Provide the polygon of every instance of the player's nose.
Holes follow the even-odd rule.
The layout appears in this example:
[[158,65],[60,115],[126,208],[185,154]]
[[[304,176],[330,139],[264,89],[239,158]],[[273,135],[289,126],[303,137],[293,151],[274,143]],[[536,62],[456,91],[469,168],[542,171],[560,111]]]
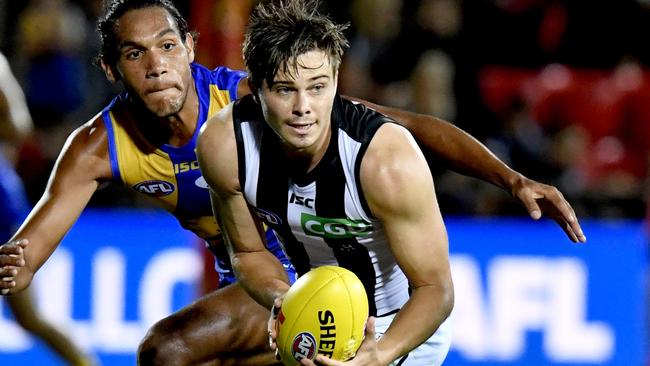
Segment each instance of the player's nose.
[[147,53],[147,77],[152,78],[159,77],[167,72],[167,62],[165,58],[160,54],[152,51]]
[[299,91],[295,94],[293,110],[294,115],[302,116],[311,113],[311,109],[309,96],[306,91]]

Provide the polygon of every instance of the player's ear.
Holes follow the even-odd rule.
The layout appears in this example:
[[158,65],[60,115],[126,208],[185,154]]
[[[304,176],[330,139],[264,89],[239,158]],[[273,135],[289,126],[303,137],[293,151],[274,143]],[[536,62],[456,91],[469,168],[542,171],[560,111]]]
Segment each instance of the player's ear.
[[194,60],[195,56],[194,50],[195,46],[194,38],[192,34],[188,32],[185,37],[185,46],[187,50],[188,54],[189,61],[191,64]]
[[252,95],[256,103],[259,104],[258,90],[251,80],[250,75],[247,79],[248,85]]
[[115,78],[115,73],[112,67],[110,66],[103,59],[100,61],[100,65],[105,74],[106,78],[112,83],[115,83],[117,80],[116,76]]

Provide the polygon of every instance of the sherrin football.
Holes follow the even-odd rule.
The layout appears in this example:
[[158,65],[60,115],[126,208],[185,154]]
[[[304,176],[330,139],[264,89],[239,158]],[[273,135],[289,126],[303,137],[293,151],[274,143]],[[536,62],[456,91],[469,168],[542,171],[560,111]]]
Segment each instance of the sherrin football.
[[354,356],[364,337],[366,321],[369,315],[367,296],[363,285],[354,273],[341,267],[331,266],[323,266],[311,270],[297,280],[287,292],[278,315],[278,334],[276,341],[284,365],[297,365],[302,358],[314,359],[318,353],[337,360],[346,361]]

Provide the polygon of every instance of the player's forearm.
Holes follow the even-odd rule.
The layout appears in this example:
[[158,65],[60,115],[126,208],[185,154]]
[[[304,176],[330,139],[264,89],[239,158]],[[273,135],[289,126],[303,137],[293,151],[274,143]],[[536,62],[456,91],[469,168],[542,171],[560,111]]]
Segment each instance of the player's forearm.
[[408,129],[413,135],[425,148],[433,153],[453,170],[491,183],[511,192],[511,188],[522,176],[510,168],[490,151],[486,146],[464,131],[448,122],[432,116],[379,105],[355,98],[345,97],[364,104],[390,117]]
[[269,252],[254,252],[250,253],[237,253],[231,257],[231,261],[239,282],[246,291],[259,303],[268,309],[272,307],[275,299],[288,291],[289,287],[288,279],[283,267],[279,261]]
[[426,149],[431,151],[448,165],[454,171],[484,180],[509,191],[515,181],[520,175],[509,167],[495,155],[483,144],[469,134],[450,123],[428,115],[414,115],[415,119],[406,126],[416,138]]
[[382,364],[386,365],[412,350],[427,340],[433,334],[449,315],[453,307],[454,299],[453,288],[450,283],[448,286],[426,286],[414,288],[410,298],[398,313],[388,329],[378,342],[379,356]]

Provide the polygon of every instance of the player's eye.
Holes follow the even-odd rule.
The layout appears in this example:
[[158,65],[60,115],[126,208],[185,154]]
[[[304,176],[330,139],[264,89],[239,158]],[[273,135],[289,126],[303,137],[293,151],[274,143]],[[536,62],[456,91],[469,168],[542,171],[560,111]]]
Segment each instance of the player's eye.
[[281,95],[287,95],[289,94],[291,90],[289,88],[285,87],[280,87],[276,88],[276,93],[280,94]]
[[133,60],[139,58],[142,54],[143,52],[139,50],[131,50],[127,52],[126,51],[125,58],[129,60]]
[[165,42],[162,48],[167,51],[174,49],[176,45],[174,42]]

